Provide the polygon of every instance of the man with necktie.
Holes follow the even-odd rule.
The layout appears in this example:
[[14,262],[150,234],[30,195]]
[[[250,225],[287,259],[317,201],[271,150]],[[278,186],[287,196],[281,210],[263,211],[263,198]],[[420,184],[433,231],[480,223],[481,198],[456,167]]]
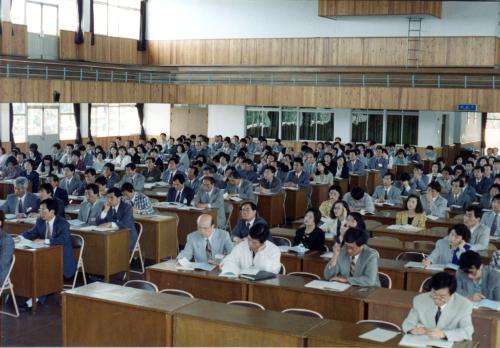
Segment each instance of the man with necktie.
[[[245,202],[240,206],[241,218],[237,222],[235,226],[232,230],[231,237],[234,242],[238,244],[242,240],[248,236],[250,229],[253,225],[258,223],[267,225],[267,223],[262,217],[258,216],[256,203],[250,202]],[[272,237],[270,233],[268,241],[272,241]]]
[[174,202],[183,204],[190,205],[192,200],[194,196],[194,192],[192,188],[185,186],[185,177],[181,174],[176,174],[173,179],[172,185],[169,189],[167,195],[167,202]]
[[24,177],[17,177],[14,183],[14,193],[8,195],[6,200],[4,204],[0,208],[6,214],[15,214],[17,218],[21,218],[26,217],[29,213],[37,213],[39,208],[40,201],[38,197],[34,194],[28,191],[28,180]]
[[85,199],[80,205],[77,219],[83,222],[88,225],[96,225],[99,217],[104,207],[105,203],[105,199],[99,199],[99,189],[97,185],[92,183],[88,185],[85,191]]
[[484,213],[481,219],[481,224],[488,226],[490,230],[490,236],[500,236],[500,225],[499,221],[500,207],[500,194],[493,197],[492,204],[492,210]]

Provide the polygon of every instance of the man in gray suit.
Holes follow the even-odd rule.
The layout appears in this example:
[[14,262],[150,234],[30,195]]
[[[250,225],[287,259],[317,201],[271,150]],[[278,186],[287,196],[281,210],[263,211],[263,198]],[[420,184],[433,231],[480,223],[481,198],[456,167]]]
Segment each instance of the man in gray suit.
[[275,176],[276,170],[275,166],[267,166],[263,173],[263,178],[259,181],[259,185],[256,190],[261,193],[268,194],[274,194],[281,193],[283,189],[282,190],[282,185],[280,180]]
[[228,232],[214,227],[212,215],[206,214],[201,214],[197,220],[197,231],[190,233],[187,237],[187,241],[185,247],[177,257],[177,259],[185,258],[190,261],[194,258],[194,262],[201,262],[213,264],[217,264],[217,259],[221,259],[230,253],[233,248],[233,246]]
[[380,287],[380,283],[378,275],[378,256],[377,252],[366,245],[369,236],[364,231],[354,228],[349,228],[346,232],[344,239],[345,245],[341,248],[338,242],[333,249],[333,256],[326,266],[324,272],[325,279],[332,281],[336,281],[353,285],[372,287]]
[[31,213],[38,213],[40,201],[37,195],[27,191],[28,185],[28,179],[24,177],[19,177],[15,179],[14,186],[14,193],[8,195],[6,201],[0,208],[6,214],[15,214],[17,218],[21,218],[25,217]]
[[81,179],[80,181],[79,175],[75,175],[75,167],[74,165],[70,163],[65,165],[63,170],[64,174],[64,179],[60,181],[60,182],[59,186],[67,191],[69,195],[71,195],[76,191],[79,189],[82,184]]
[[460,256],[460,262],[459,260],[460,269],[457,273],[457,292],[472,301],[477,302],[485,298],[494,301],[500,301],[500,273],[493,266],[483,265],[481,262],[481,257],[477,252],[471,251],[467,251]]
[[253,184],[249,181],[241,178],[240,174],[236,171],[232,171],[229,175],[228,179],[229,183],[227,186],[226,191],[230,197],[235,196],[240,198],[244,201],[250,201],[256,204],[256,197],[253,190]]
[[439,183],[435,182],[431,182],[428,186],[426,194],[421,196],[421,201],[424,211],[427,215],[431,215],[440,218],[448,218],[447,205],[447,200],[440,195],[441,187]]
[[489,242],[490,236],[490,232],[488,227],[480,223],[482,213],[480,207],[476,206],[469,206],[464,215],[464,223],[469,229],[471,233],[471,238],[469,243],[471,244],[471,249],[476,251],[487,250]]
[[416,296],[413,300],[413,306],[402,325],[403,332],[415,335],[425,335],[435,339],[444,339],[455,342],[456,341],[471,340],[474,330],[471,317],[473,307],[472,303],[462,296],[456,293],[457,282],[454,276],[445,272],[441,272],[434,275],[431,279],[431,291]]
[[466,209],[471,203],[470,196],[463,192],[463,184],[462,180],[458,179],[454,179],[451,184],[451,189],[448,193],[443,196],[447,201],[448,208],[453,206],[459,209]]
[[84,222],[88,225],[97,225],[97,221],[103,209],[106,202],[105,199],[99,199],[99,187],[95,184],[88,184],[85,193],[86,200],[81,203],[77,219]]
[[145,178],[142,174],[136,172],[136,165],[133,163],[128,163],[125,167],[125,174],[122,178],[115,186],[116,187],[120,188],[124,185],[123,184],[127,182],[132,184],[134,186],[134,190],[138,192],[143,192],[144,190]]
[[3,226],[5,218],[4,213],[0,210],[0,287],[1,287],[6,277],[12,262],[12,257],[14,253],[14,242],[12,237],[7,233],[3,230]]
[[481,224],[488,226],[490,232],[490,236],[500,236],[500,221],[499,217],[500,211],[500,194],[493,197],[492,206],[493,211],[485,212],[481,219]]
[[218,214],[217,218],[218,222],[218,228],[225,229],[226,220],[224,207],[224,203],[223,190],[215,187],[215,179],[209,176],[203,178],[201,187],[195,195],[192,201],[192,205],[198,208],[218,208]]
[[376,203],[387,203],[397,205],[402,203],[401,196],[401,190],[394,186],[395,176],[392,172],[387,172],[383,177],[383,184],[376,187],[375,191],[372,196]]

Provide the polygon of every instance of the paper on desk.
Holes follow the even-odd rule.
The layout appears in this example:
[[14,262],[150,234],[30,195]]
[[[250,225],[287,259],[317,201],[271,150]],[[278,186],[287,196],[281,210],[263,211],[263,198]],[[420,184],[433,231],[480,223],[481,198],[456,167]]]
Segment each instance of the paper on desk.
[[330,281],[314,280],[304,285],[306,286],[304,287],[311,288],[312,288],[324,290],[331,290],[341,292],[346,290],[352,285],[348,284],[334,281]]
[[387,227],[387,229],[392,230],[398,230],[415,231],[419,231],[423,229],[409,224],[399,225],[394,224]]
[[68,196],[69,200],[82,200],[86,197],[82,196],[70,195]]
[[85,225],[85,222],[83,221],[77,220],[79,219],[74,219],[70,220],[67,220],[68,223],[72,226],[81,226]]
[[448,348],[452,348],[454,341],[448,341],[436,339],[429,338],[428,336],[422,335],[417,335],[405,334],[399,343],[400,346],[413,347],[420,347],[424,348],[429,346],[431,347]]
[[208,263],[198,262],[191,262],[185,258],[182,258],[178,260],[179,265],[176,266],[177,269],[184,270],[193,270],[197,269],[207,271],[212,271],[215,267],[215,265],[212,265]]
[[299,190],[298,187],[291,187],[285,186],[287,187],[283,187],[283,189],[293,191],[297,191]]
[[84,227],[80,227],[79,230],[84,231],[93,231],[104,232],[118,230],[118,228],[113,227],[109,227],[91,226],[82,226]]
[[325,258],[331,258],[333,256],[333,252],[326,252],[322,254],[321,253],[320,257]]
[[478,302],[473,302],[474,308],[478,309],[479,308],[484,308],[500,311],[500,301],[495,301],[487,299],[484,299]]
[[462,206],[458,205],[451,205],[450,208],[458,209],[462,209]]
[[398,333],[398,332],[382,329],[378,328],[375,329],[367,332],[359,336],[359,338],[365,339],[377,342],[385,342],[390,340],[399,334]]
[[[424,268],[428,270],[438,271],[442,271],[445,269],[452,269],[457,270],[458,266],[454,264],[450,263],[446,264],[431,264],[427,267]],[[417,262],[411,261],[406,263],[404,267],[407,268],[417,268],[424,269],[423,263],[421,262]]]
[[16,214],[5,214],[5,219],[10,220],[16,219]]
[[235,196],[231,196],[233,197],[230,197],[230,200],[237,202],[239,202],[243,201],[243,199],[239,197]]
[[144,189],[151,189],[155,187],[155,183],[145,183],[144,185]]
[[169,193],[165,191],[165,192],[160,191],[158,192],[154,192],[154,195],[159,196],[165,196],[165,198],[168,194]]
[[426,215],[426,218],[430,220],[438,220],[439,218],[439,217],[432,215]]

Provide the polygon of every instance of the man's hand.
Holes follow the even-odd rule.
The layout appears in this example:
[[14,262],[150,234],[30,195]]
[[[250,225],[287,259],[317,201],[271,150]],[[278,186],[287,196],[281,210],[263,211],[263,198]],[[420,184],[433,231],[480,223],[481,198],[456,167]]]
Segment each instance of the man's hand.
[[446,337],[444,333],[441,329],[435,328],[431,329],[428,329],[427,331],[427,335],[432,338],[437,339],[441,339]]
[[100,227],[106,228],[110,228],[112,227],[112,223],[110,222],[106,222],[108,223],[104,223],[100,225],[98,226]]
[[424,267],[425,268],[426,268],[430,266],[432,262],[427,258],[423,260],[422,263]]
[[420,326],[415,328],[411,330],[410,329],[410,333],[414,335],[424,335],[428,332],[427,331],[424,327]]
[[476,302],[478,302],[485,298],[485,296],[480,293],[475,293],[473,294],[468,297],[471,301]]
[[343,277],[339,276],[335,276],[331,278],[330,277],[330,281],[335,281],[343,283],[347,283],[347,279]]

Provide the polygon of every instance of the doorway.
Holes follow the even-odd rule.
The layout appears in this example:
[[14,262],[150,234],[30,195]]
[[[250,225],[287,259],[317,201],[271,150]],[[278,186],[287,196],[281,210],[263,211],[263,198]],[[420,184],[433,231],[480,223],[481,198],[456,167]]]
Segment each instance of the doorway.
[[27,111],[27,125],[28,143],[34,143],[38,144],[39,150],[41,153],[46,154],[50,153],[51,146],[55,143],[59,141],[59,109],[58,105],[28,104]]
[[25,23],[27,24],[28,36],[28,57],[38,59],[58,59],[58,20],[59,10],[57,5],[43,3],[30,1],[27,0],[25,10]]

